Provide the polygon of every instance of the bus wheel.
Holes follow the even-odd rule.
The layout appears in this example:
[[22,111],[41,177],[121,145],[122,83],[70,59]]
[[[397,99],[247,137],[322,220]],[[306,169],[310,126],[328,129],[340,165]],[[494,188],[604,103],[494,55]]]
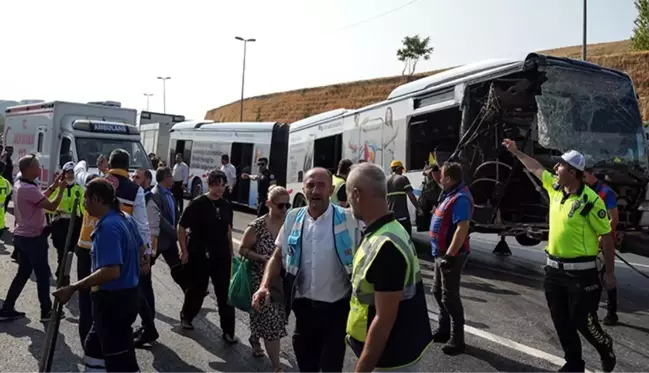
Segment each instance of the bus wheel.
[[201,194],[202,194],[202,186],[200,182],[197,179],[193,181],[191,191],[191,195],[192,199],[196,198],[197,197]]
[[534,246],[539,245],[541,241],[529,237],[525,234],[520,234],[515,236],[516,242],[522,246]]
[[302,195],[297,195],[294,201],[294,207],[296,207],[297,208],[306,206],[306,201]]

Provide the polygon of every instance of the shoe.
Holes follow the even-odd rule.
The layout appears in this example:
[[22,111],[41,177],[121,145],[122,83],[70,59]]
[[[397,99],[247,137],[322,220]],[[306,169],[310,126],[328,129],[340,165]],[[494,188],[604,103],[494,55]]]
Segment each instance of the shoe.
[[602,321],[604,325],[610,326],[614,326],[618,324],[619,319],[616,313],[609,313]]
[[606,357],[601,359],[602,370],[605,372],[612,372],[616,365],[616,357],[615,355],[612,351],[609,356]]
[[452,335],[450,339],[442,348],[442,352],[447,355],[451,355],[452,356],[464,353],[466,349],[466,346],[463,333],[458,333]]
[[222,337],[225,342],[231,345],[235,344],[239,342],[239,339],[235,336],[231,336],[227,334],[223,334],[223,336]]
[[145,345],[146,344],[150,344],[156,341],[159,337],[159,333],[154,329],[147,329],[142,331],[140,335],[136,338],[135,337],[134,343],[135,347],[139,348]]
[[6,310],[2,309],[1,311],[0,309],[0,322],[11,321],[23,318],[27,315],[23,312],[19,312],[15,310]]
[[440,343],[444,343],[448,342],[451,337],[450,332],[442,329],[441,328],[437,328],[433,333],[433,342]]
[[560,372],[585,372],[585,364],[583,361],[580,363],[566,363],[557,371]]
[[181,327],[186,330],[194,330],[194,326],[193,326],[191,321],[185,320],[181,320]]
[[[41,316],[40,321],[43,322],[49,322],[51,319],[53,315],[53,310],[49,310],[47,311],[41,311]],[[59,319],[63,319],[65,316],[64,310],[63,312],[62,310],[59,316]]]

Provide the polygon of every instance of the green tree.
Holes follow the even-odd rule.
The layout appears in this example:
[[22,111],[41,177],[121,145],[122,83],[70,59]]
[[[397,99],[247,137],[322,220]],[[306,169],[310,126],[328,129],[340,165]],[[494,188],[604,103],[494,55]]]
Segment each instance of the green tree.
[[430,40],[430,36],[423,39],[417,34],[417,35],[411,37],[407,36],[402,40],[402,48],[398,49],[396,55],[397,53],[398,60],[404,63],[404,67],[402,71],[402,76],[405,76],[407,71],[408,78],[415,73],[417,62],[422,58],[425,60],[429,60],[434,48],[429,46]]
[[261,122],[262,121],[261,112],[261,107],[258,107],[257,110],[256,115],[256,119],[254,119],[258,122]]
[[634,22],[635,26],[633,30],[633,34],[631,38],[632,46],[633,50],[649,50],[649,0],[635,0],[635,6],[638,11],[638,16]]

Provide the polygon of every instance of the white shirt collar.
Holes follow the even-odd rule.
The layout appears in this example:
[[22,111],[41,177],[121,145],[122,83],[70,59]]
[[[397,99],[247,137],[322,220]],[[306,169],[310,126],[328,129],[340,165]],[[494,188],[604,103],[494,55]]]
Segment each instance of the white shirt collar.
[[312,220],[314,222],[319,222],[327,219],[332,213],[333,209],[333,205],[330,203],[326,211],[320,216],[316,219],[314,219],[309,213],[307,208],[307,215],[311,221]]

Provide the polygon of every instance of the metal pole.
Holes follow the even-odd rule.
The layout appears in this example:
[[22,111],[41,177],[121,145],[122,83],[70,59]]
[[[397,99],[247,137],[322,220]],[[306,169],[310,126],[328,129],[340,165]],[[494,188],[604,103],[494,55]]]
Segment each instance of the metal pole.
[[582,54],[582,58],[585,62],[587,59],[587,0],[583,0],[583,35]]
[[242,79],[241,90],[240,111],[240,122],[243,122],[243,105],[244,95],[245,73],[246,60],[247,44],[247,40],[244,40],[244,49],[243,58]]
[[150,97],[154,95],[153,94],[145,93],[143,94],[146,96],[147,100],[147,112],[150,108]]
[[166,80],[172,79],[169,77],[157,77],[157,79],[162,80],[163,84],[163,113],[167,114],[166,113]]

